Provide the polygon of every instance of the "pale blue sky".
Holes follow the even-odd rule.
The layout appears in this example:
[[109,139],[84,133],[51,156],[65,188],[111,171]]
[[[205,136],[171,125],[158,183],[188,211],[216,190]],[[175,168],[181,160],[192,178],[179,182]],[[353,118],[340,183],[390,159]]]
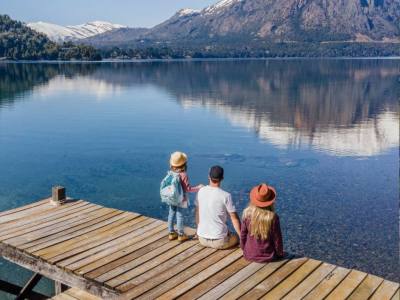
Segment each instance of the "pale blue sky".
[[74,25],[96,20],[107,21],[135,27],[151,27],[165,20],[174,14],[178,9],[185,8],[201,9],[211,4],[218,2],[218,0],[0,0],[0,14],[8,14],[13,18],[25,22],[31,22],[42,21],[64,25]]

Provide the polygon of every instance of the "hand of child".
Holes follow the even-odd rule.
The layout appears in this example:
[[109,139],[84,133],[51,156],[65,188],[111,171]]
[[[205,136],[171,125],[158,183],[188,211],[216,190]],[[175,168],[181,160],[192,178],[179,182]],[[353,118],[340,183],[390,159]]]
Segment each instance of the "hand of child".
[[196,188],[200,189],[204,187],[204,185],[202,184],[200,184],[196,186],[198,187]]

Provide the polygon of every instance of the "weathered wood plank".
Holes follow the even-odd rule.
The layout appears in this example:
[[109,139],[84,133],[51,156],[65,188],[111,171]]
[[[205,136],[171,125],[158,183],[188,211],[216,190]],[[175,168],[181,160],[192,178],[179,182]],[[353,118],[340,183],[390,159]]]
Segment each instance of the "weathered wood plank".
[[124,294],[128,299],[136,297],[139,299],[154,299],[158,296],[169,290],[171,286],[175,286],[205,269],[211,265],[217,262],[234,250],[227,250],[217,251],[216,249],[206,248],[180,263],[169,270],[161,273],[151,280],[145,282],[133,288],[130,286],[125,285],[118,287],[119,290],[126,293]]
[[318,267],[314,272],[296,287],[287,295],[282,299],[287,300],[295,300],[303,298],[305,296],[314,288],[327,276],[335,269],[335,266],[327,263],[324,263]]
[[34,255],[40,256],[44,259],[51,259],[58,255],[62,254],[64,248],[66,252],[77,247],[79,247],[96,240],[98,236],[102,237],[102,234],[119,226],[123,226],[131,224],[131,222],[140,222],[147,218],[142,216],[133,214],[133,215],[128,214],[127,216],[109,224],[84,234],[74,237],[70,239],[48,247],[42,249],[37,251],[33,252]]
[[24,232],[18,231],[11,237],[4,239],[3,242],[16,246],[48,236],[61,232],[68,228],[85,223],[100,215],[107,213],[109,210],[97,205],[89,205],[84,208],[80,212],[77,217],[72,217],[68,218],[56,226],[48,226],[37,229],[32,231]]
[[345,299],[354,291],[365,278],[368,274],[354,270],[351,270],[351,271],[341,283],[328,295],[326,299],[328,300]]
[[243,255],[241,249],[237,249],[216,263],[206,269],[195,275],[183,282],[169,290],[169,291],[158,297],[160,299],[172,299],[178,297],[198,284],[207,279],[216,273],[223,268],[228,266],[237,260]]
[[383,279],[373,275],[369,274],[350,296],[348,299],[351,300],[359,300],[368,299],[374,292],[383,281]]
[[67,259],[61,261],[56,264],[62,267],[66,267],[71,270],[77,270],[115,252],[128,247],[129,246],[166,228],[164,223],[161,221],[155,221],[152,223],[147,225],[136,230],[130,234],[116,239],[79,254]]
[[65,250],[59,249],[58,251],[48,252],[41,257],[47,259],[51,262],[55,263],[89,250],[125,235],[130,233],[135,230],[151,223],[154,220],[143,217],[138,217],[130,216],[125,218],[123,223],[117,222],[108,225],[107,230],[97,234],[91,238],[69,245],[69,247],[65,247]]
[[[273,273],[280,268],[286,264],[290,260],[284,259],[286,260],[282,260],[266,264],[259,270],[254,273],[254,274],[244,278],[239,279],[245,279],[238,284],[239,285],[233,286],[227,286],[231,289],[226,289],[221,291],[221,299],[227,300],[230,299],[236,299],[242,296],[264,280]],[[220,297],[220,295],[217,296]]]
[[40,210],[36,212],[23,217],[11,220],[4,223],[0,224],[0,231],[17,228],[22,228],[22,226],[37,224],[36,222],[39,221],[39,222],[58,215],[62,214],[66,211],[77,208],[78,207],[82,207],[91,204],[82,200],[78,200],[69,202],[57,207],[49,204],[44,205],[49,208]]
[[159,226],[153,229],[134,238],[128,242],[122,243],[109,249],[106,249],[93,255],[94,259],[92,258],[83,260],[66,267],[69,268],[71,267],[76,268],[74,271],[79,274],[83,274],[87,273],[107,264],[108,261],[113,261],[118,259],[138,250],[139,249],[145,247],[153,242],[162,238],[166,238],[168,234],[164,231],[167,227],[166,223]]
[[38,206],[46,204],[50,201],[51,198],[46,198],[29,204],[24,206],[19,207],[12,209],[0,212],[0,218],[3,216],[11,214],[13,214],[20,211],[25,210]]
[[260,299],[264,299],[262,300],[269,299],[281,299],[312,273],[316,268],[322,264],[322,262],[316,260],[310,259],[306,262],[299,268],[289,276],[283,281],[276,286]]
[[295,259],[292,259],[281,268],[279,269],[270,276],[265,279],[251,290],[242,296],[240,299],[258,299],[267,293],[291,274],[306,262],[308,258],[299,258]]
[[80,300],[101,300],[101,299],[89,293],[88,293],[76,288],[70,288],[72,289],[68,289],[65,293],[66,294]]
[[98,285],[72,273],[63,270],[44,261],[40,261],[31,255],[4,243],[0,243],[0,255],[6,259],[21,266],[34,272],[40,273],[44,276],[53,280],[58,281],[68,286],[73,286],[103,298],[108,299],[118,299],[118,293],[106,287]]
[[134,278],[173,257],[177,255],[196,244],[197,243],[193,241],[189,241],[178,245],[178,242],[173,242],[165,244],[157,249],[154,250],[121,266],[99,276],[96,280],[103,282],[107,285],[111,287],[115,287],[122,284],[130,279]]
[[71,211],[70,214],[67,214],[58,218],[54,218],[53,220],[49,221],[43,220],[37,223],[36,225],[32,224],[27,225],[20,228],[19,227],[8,230],[3,230],[0,234],[0,240],[5,240],[23,235],[29,233],[37,232],[38,230],[50,227],[52,228],[56,228],[61,226],[67,222],[71,223],[79,219],[82,214],[100,209],[102,206],[90,206],[88,205],[83,208],[76,208],[75,211]]
[[399,288],[399,283],[397,283],[385,280],[378,288],[373,295],[372,295],[370,299],[373,300],[387,300],[391,299]]
[[80,230],[70,231],[66,232],[65,235],[61,234],[45,238],[44,239],[35,241],[34,245],[30,246],[31,245],[23,245],[19,247],[24,249],[28,252],[32,253],[67,240],[69,240],[75,237],[80,236],[115,222],[128,216],[128,213],[123,213],[120,211],[115,211],[104,216],[87,223],[88,227],[86,227]]
[[29,249],[28,251],[33,252],[31,249],[37,249],[34,247],[42,244],[56,239],[60,237],[64,237],[71,233],[75,234],[81,230],[86,230],[93,225],[109,220],[116,216],[120,216],[124,214],[120,211],[116,211],[108,208],[104,208],[97,211],[86,219],[79,222],[75,225],[68,226],[61,231],[59,227],[55,230],[49,230],[47,234],[45,228],[40,234],[34,235],[27,235],[25,240],[11,241],[3,241],[5,242],[22,249]]
[[[222,269],[214,275],[202,282],[195,286],[190,290],[185,293],[177,298],[183,300],[187,300],[196,299],[205,294],[212,289],[219,285],[232,276],[238,272],[242,270],[251,263],[242,257],[230,265]],[[217,298],[204,297],[204,299],[215,299]]]
[[304,300],[317,300],[324,299],[345,277],[349,274],[350,270],[341,267],[337,267],[322,280],[311,292],[304,297]]
[[[129,280],[119,287],[121,289],[125,289],[126,290],[131,289],[144,283],[147,281],[151,282],[155,278],[159,278],[163,276],[161,275],[164,271],[173,270],[177,272],[175,268],[183,268],[178,264],[182,262],[187,266],[188,266],[187,262],[190,257],[197,254],[196,258],[200,260],[209,252],[205,250],[204,247],[197,243],[196,245],[188,249],[165,262],[150,270],[136,277]],[[173,274],[169,273],[169,276],[173,277]],[[211,250],[209,253],[213,253]],[[202,251],[202,253],[198,252]]]
[[400,298],[400,289],[397,289],[397,290],[391,299],[392,300],[399,300]]
[[56,300],[81,300],[79,299],[64,293],[56,295],[51,299]]

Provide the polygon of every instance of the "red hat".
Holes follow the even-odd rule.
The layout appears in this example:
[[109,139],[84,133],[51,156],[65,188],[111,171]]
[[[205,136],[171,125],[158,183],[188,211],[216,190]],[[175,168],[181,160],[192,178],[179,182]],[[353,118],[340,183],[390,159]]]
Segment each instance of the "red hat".
[[275,203],[276,195],[276,191],[273,187],[266,185],[268,184],[263,183],[253,188],[250,193],[250,200],[253,205],[260,207],[266,207],[270,206]]

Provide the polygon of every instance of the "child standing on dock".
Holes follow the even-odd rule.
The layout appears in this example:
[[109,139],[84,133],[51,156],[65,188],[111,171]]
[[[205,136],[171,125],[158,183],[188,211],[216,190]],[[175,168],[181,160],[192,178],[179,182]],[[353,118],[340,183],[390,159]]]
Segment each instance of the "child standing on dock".
[[274,208],[276,197],[276,192],[274,188],[264,183],[253,188],[250,193],[250,205],[244,210],[243,215],[241,229],[241,238],[240,245],[243,251],[243,255],[247,260],[257,262],[269,262],[277,258],[283,257],[283,245],[279,217],[275,212]]
[[[178,151],[171,154],[170,161],[170,169],[166,177],[161,181],[160,193],[162,202],[168,204],[169,208],[168,222],[169,238],[170,241],[178,239],[179,243],[188,240],[188,236],[184,232],[183,212],[182,210],[188,207],[188,197],[187,193],[193,193],[198,192],[203,185],[198,185],[194,187],[190,185],[188,176],[186,172],[187,170],[187,154]],[[174,229],[174,221],[176,215],[177,233]]]

